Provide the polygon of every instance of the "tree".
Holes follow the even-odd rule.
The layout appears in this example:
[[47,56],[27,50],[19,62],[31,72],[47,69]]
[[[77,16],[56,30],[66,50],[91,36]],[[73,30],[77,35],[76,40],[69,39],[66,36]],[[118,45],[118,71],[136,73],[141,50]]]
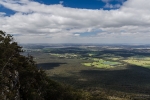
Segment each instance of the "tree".
[[[19,96],[18,88],[19,90],[19,80],[18,75],[17,66],[13,65],[17,62],[14,62],[16,59],[20,54],[19,54],[21,51],[21,47],[18,46],[16,42],[13,41],[13,37],[10,35],[6,35],[5,32],[1,31],[0,32],[0,71],[1,69],[0,74],[0,85],[1,91],[0,89],[1,95],[0,97],[4,99],[10,98],[12,97],[16,97],[16,99],[18,94]],[[14,89],[15,88],[17,89]]]
[[6,32],[0,31],[0,94],[0,100],[51,100],[88,100],[89,96],[84,96],[88,94],[74,89],[67,86],[63,86],[58,83],[51,80],[46,75],[44,71],[40,69],[38,69],[34,61],[32,56],[27,56],[27,57],[20,54],[22,52],[22,48],[19,46],[18,46],[17,42],[14,42],[13,36],[5,33]]

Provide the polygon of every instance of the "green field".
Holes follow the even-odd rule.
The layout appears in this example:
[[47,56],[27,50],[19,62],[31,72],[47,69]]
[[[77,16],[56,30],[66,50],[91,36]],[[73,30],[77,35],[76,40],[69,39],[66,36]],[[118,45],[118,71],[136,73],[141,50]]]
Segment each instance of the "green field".
[[87,48],[87,50],[84,46],[84,49],[80,48],[69,48],[51,49],[46,51],[40,52],[31,52],[33,56],[34,56],[38,66],[44,69],[49,77],[52,79],[61,83],[64,83],[70,85],[75,88],[90,92],[93,96],[108,98],[105,100],[150,100],[150,53],[145,53],[145,50],[138,51],[131,50],[121,49],[123,50],[110,49],[106,49],[102,50],[97,47],[93,48]]
[[124,62],[135,65],[143,67],[150,68],[150,57],[141,57],[143,58],[139,57],[131,57],[125,60],[123,60]]
[[91,63],[83,63],[83,65],[88,66],[100,68],[104,68],[108,69],[109,68],[113,68],[119,65],[121,63],[112,61],[108,61],[101,59],[92,59],[95,61]]

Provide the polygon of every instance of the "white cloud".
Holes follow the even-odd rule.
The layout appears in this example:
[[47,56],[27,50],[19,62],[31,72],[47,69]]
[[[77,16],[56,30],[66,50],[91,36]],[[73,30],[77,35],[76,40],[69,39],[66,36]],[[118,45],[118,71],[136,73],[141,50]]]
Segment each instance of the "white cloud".
[[119,2],[117,3],[119,4],[111,4],[110,2],[114,0],[112,0],[103,0],[101,1],[106,3],[104,7],[104,8],[115,9],[122,7],[121,6],[121,4],[118,3],[122,3],[125,1],[123,0],[115,0],[115,1]]
[[119,8],[122,6],[120,4],[116,4],[114,5],[107,3],[106,4],[104,7],[105,8],[109,8],[111,9],[116,8],[114,9]]
[[7,13],[1,12],[0,13],[0,17],[5,15]]
[[[115,1],[123,3],[125,0],[102,0],[102,2],[108,3],[112,1]],[[97,0],[99,1],[101,0]]]
[[60,4],[63,4],[65,2],[63,1],[59,1]]
[[[28,0],[0,0],[0,4],[7,8],[8,8],[16,12],[14,15],[9,16],[5,16],[5,12],[0,12],[0,28],[6,32],[14,35],[18,41],[23,42],[96,42],[100,43],[105,42],[142,42],[147,42],[150,37],[150,1],[146,0],[128,0],[120,7],[120,5],[114,5],[120,9],[106,11],[108,10],[99,10],[81,9],[65,7],[61,4],[53,5],[49,5],[41,4],[37,2]],[[97,34],[91,35],[89,35],[93,37],[88,37],[88,35],[85,37],[79,34],[85,33],[84,34],[89,32],[92,34],[95,30],[102,30],[102,32],[97,32]],[[113,5],[108,5],[109,8],[114,8]],[[102,1],[107,2],[111,0],[104,0]]]
[[80,34],[74,34],[74,36],[80,36]]
[[113,0],[102,0],[102,2],[108,3]]

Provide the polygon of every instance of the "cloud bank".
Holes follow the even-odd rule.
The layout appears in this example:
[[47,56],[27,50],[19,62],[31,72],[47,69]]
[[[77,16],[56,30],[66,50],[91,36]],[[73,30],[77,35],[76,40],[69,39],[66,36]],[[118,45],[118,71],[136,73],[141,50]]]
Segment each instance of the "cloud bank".
[[[15,14],[8,16],[4,15],[8,12],[0,12],[0,30],[6,31],[6,32],[15,36],[16,40],[22,43],[149,43],[150,37],[150,0],[129,0],[124,2],[122,6],[118,5],[120,9],[111,10],[95,9],[97,10],[91,9],[82,9],[66,7],[63,6],[62,3],[53,5],[49,5],[43,4],[30,0],[1,0],[0,5],[12,10],[15,11]],[[111,0],[102,0],[108,2]]]

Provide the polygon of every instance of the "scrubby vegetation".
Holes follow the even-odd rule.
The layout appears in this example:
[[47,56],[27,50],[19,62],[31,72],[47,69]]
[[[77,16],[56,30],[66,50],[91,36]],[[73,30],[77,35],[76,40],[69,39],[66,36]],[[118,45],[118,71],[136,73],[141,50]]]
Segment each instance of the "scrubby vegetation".
[[[15,42],[14,41],[12,36],[2,31],[0,31],[0,100],[89,100],[94,98],[88,92],[84,92],[84,91],[74,89],[69,86],[61,84],[51,80],[45,73],[42,69],[38,69],[35,62],[33,61],[33,57],[28,55],[29,56],[24,56],[20,54],[22,52],[22,48]],[[98,100],[98,98],[100,99],[102,97],[97,97]]]

